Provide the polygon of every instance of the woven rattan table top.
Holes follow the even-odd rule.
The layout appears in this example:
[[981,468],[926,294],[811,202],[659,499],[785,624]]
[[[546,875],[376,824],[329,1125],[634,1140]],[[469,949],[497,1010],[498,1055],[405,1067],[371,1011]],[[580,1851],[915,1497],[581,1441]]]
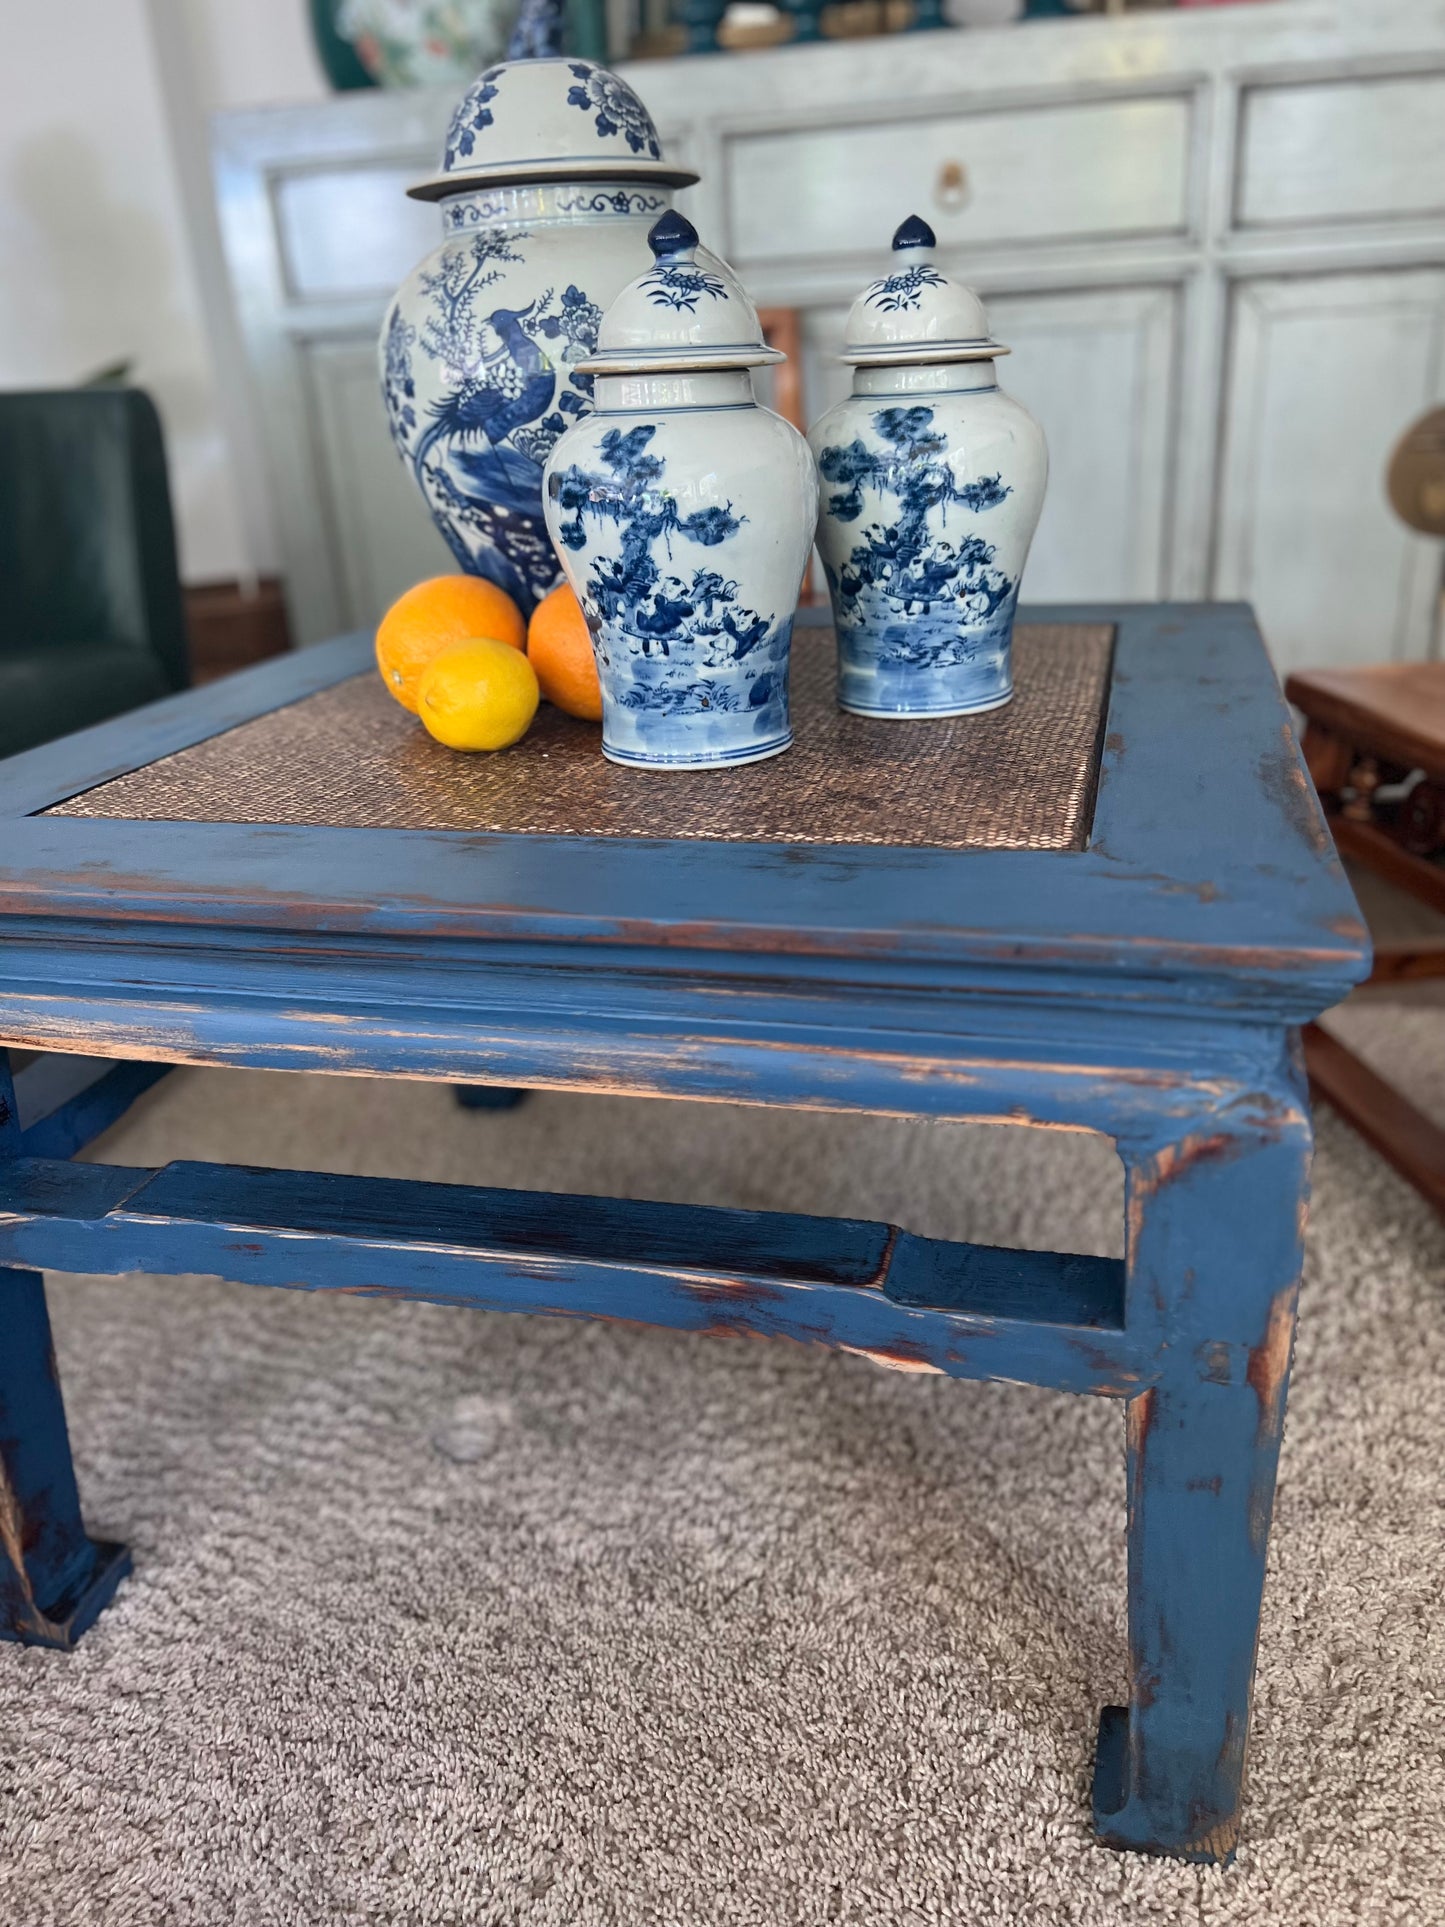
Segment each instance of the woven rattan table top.
[[1015,701],[981,717],[905,722],[852,718],[835,707],[832,631],[800,628],[795,637],[792,684],[795,745],[782,756],[754,766],[703,772],[654,772],[614,766],[600,755],[598,730],[544,706],[524,742],[500,754],[462,756],[435,744],[371,674],[353,677],[57,804],[49,813],[77,817],[343,827],[976,849],[1080,850],[1088,841],[1114,633],[1109,625],[1039,624],[1015,632]]

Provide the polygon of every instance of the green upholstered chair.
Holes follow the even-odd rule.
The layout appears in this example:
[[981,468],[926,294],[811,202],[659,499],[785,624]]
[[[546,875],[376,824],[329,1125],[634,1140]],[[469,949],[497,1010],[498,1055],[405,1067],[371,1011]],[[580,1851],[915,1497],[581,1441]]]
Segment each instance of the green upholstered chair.
[[135,389],[96,387],[61,391],[0,393],[0,757],[176,691],[189,683],[185,627],[161,426],[150,397]]

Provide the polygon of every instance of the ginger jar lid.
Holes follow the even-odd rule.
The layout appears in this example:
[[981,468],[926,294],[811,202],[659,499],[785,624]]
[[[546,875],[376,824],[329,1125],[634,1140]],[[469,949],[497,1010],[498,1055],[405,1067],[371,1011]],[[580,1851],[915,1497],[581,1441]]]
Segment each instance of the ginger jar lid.
[[660,185],[685,186],[698,180],[696,171],[666,162],[651,116],[630,86],[609,69],[587,60],[560,57],[508,60],[485,70],[464,94],[452,116],[438,173],[406,190],[413,199],[436,200],[483,185],[577,179],[650,180]]
[[601,375],[738,369],[784,361],[786,356],[766,345],[756,307],[727,263],[700,246],[697,231],[684,215],[669,210],[648,230],[648,243],[654,258],[652,267],[622,290],[603,315],[595,353],[578,364],[578,371]]
[[972,291],[941,273],[932,260],[937,237],[925,221],[912,215],[894,231],[892,272],[870,284],[853,304],[846,327],[843,360],[858,366],[892,365],[992,359],[1009,351],[990,337],[984,305]]

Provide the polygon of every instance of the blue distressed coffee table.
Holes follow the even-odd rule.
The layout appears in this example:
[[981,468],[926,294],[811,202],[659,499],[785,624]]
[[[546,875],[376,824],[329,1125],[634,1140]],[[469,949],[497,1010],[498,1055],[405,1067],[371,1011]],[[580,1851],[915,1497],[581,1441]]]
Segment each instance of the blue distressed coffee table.
[[[1109,1845],[1222,1861],[1236,1845],[1261,1589],[1291,1354],[1311,1137],[1293,1033],[1366,973],[1368,945],[1247,609],[1194,606],[1040,611],[1019,634],[1016,704],[965,724],[869,724],[832,709],[827,636],[798,638],[798,746],[777,763],[690,779],[614,769],[582,726],[547,713],[525,745],[501,758],[452,760],[387,701],[359,637],[305,652],[0,764],[0,1040],[27,1051],[101,1055],[111,1066],[81,1090],[73,1056],[40,1055],[0,1087],[0,1634],[65,1648],[91,1623],[128,1568],[123,1548],[89,1541],[82,1526],[39,1271],[214,1273],[234,1280],[789,1338],[915,1371],[1033,1383],[1122,1401],[1128,1445],[1129,1705],[1103,1710],[1095,1777],[1095,1826]],[[71,1160],[171,1063],[234,1065],[717,1099],[1098,1130],[1115,1141],[1128,1174],[1125,1261],[935,1242],[883,1224],[177,1163],[152,1171]]]

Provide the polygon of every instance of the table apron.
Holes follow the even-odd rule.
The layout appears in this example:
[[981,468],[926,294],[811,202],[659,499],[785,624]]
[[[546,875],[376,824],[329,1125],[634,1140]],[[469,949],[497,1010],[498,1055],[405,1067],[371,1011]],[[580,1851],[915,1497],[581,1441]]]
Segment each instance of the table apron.
[[902,968],[856,967],[851,975],[756,976],[720,969],[586,967],[548,968],[443,951],[422,971],[414,957],[355,957],[315,947],[260,962],[156,946],[109,948],[0,944],[0,1045],[162,1063],[375,1075],[1091,1129],[1131,1143],[1172,1142],[1199,1117],[1277,1088],[1288,1076],[1286,1023],[1183,1000],[1170,1009],[1113,977],[1041,977],[1022,968],[928,982]]

